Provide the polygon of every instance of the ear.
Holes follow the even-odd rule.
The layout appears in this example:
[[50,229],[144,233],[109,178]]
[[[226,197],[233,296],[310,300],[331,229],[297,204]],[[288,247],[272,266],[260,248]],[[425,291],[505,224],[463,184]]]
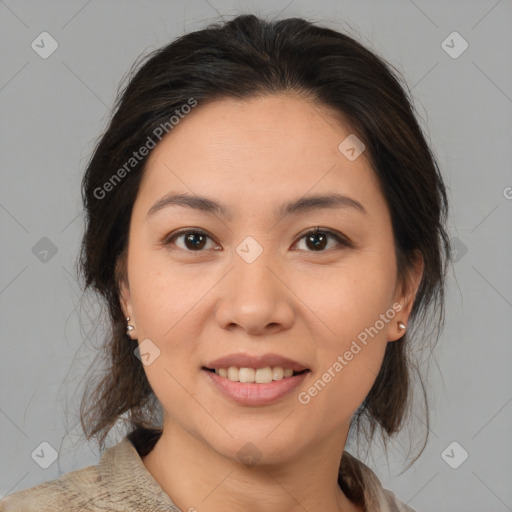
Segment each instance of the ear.
[[129,323],[127,320],[127,325],[129,324],[134,328],[130,330],[127,329],[127,333],[132,339],[136,339],[135,330],[135,320],[133,310],[130,288],[126,271],[126,261],[124,253],[116,263],[115,270],[115,274],[118,285],[120,305],[125,319],[130,318]]
[[[401,339],[407,330],[398,328],[398,322],[402,322],[407,327],[414,301],[421,282],[424,270],[424,261],[422,253],[418,250],[415,250],[413,267],[408,272],[405,285],[398,284],[394,299],[394,305],[393,309],[397,312],[393,320],[389,325],[388,336],[388,341],[395,341]],[[400,310],[396,307],[397,303],[401,306]]]
[[133,313],[131,299],[130,289],[128,284],[126,280],[122,279],[119,286],[120,292],[120,298],[119,296],[122,311],[123,311],[125,317],[133,318]]

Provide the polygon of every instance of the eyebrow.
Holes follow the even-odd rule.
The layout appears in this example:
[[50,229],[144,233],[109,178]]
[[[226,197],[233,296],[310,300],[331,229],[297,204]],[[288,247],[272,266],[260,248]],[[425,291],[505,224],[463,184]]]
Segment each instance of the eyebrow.
[[[326,209],[349,208],[364,214],[368,216],[368,213],[362,204],[358,201],[350,197],[340,194],[334,193],[326,195],[315,195],[305,196],[295,200],[281,204],[276,211],[276,215],[281,218],[287,215],[299,214],[311,211],[317,209]],[[198,210],[210,214],[217,214],[227,217],[231,217],[230,211],[224,206],[212,199],[205,197],[180,193],[170,193],[155,202],[146,215],[147,218],[166,207],[175,206],[179,206]]]

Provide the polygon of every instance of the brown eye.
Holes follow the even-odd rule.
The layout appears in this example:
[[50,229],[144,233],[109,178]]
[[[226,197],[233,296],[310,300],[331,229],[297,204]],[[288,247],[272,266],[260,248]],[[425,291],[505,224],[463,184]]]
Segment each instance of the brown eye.
[[178,232],[174,234],[165,240],[164,244],[167,245],[174,244],[174,241],[180,238],[183,238],[183,246],[176,244],[181,249],[191,252],[200,252],[204,249],[207,244],[207,240],[211,238],[205,233],[201,231],[188,229]]
[[336,233],[329,230],[321,230],[317,228],[314,230],[307,233],[301,237],[299,241],[304,240],[307,248],[308,252],[327,252],[325,250],[329,243],[329,238],[333,239],[339,243],[333,247],[340,246],[348,247],[352,245],[344,238]]
[[[306,252],[326,252],[330,249],[334,249],[337,247],[352,247],[352,245],[346,238],[339,234],[330,230],[321,230],[318,228],[308,232],[301,237],[299,241],[305,240],[306,248]],[[207,248],[208,240],[212,241],[211,236],[200,230],[185,229],[174,233],[165,239],[164,245],[174,245],[183,250],[189,252],[202,252]],[[329,240],[333,240],[337,242],[334,246],[329,247]],[[183,239],[182,245],[175,243],[178,239]]]

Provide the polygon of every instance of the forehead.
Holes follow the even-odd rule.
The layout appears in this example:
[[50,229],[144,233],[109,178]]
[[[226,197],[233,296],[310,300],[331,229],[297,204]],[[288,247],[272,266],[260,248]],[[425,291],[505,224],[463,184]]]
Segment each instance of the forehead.
[[323,152],[325,158],[340,157],[339,143],[351,133],[351,128],[341,115],[312,100],[288,93],[284,94],[257,97],[244,100],[225,98],[197,106],[176,125],[160,145],[153,152],[152,159],[158,158],[160,153],[166,149],[178,150],[177,146],[184,142],[189,143],[191,138],[195,138],[195,147],[206,151],[202,156],[214,155],[217,159],[223,151],[227,151],[226,159],[253,156],[256,150],[264,158],[275,156],[286,156],[288,161],[301,155],[318,155]]
[[351,127],[327,108],[297,95],[283,94],[253,98],[248,100],[223,99],[195,107],[192,112],[184,117],[154,149],[148,159],[139,193],[149,201],[172,191],[215,197],[224,204],[242,203],[246,206],[257,203],[262,205],[287,198],[296,198],[307,194],[334,192],[351,196],[360,201],[380,201],[376,177],[364,152],[352,162],[340,150],[340,145],[352,134]]

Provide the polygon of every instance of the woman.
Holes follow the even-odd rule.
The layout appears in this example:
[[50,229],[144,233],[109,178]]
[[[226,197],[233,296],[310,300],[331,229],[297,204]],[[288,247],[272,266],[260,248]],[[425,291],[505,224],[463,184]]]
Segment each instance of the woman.
[[376,474],[344,449],[350,434],[364,432],[369,442],[378,429],[385,440],[401,429],[411,407],[412,350],[420,342],[410,333],[434,324],[429,340],[436,342],[443,320],[445,273],[450,251],[445,226],[447,207],[445,187],[436,162],[416,120],[411,103],[388,64],[347,35],[298,19],[269,22],[246,15],[184,36],[150,55],[120,95],[112,121],[96,148],[83,179],[83,197],[87,220],[80,261],[85,287],[95,289],[107,304],[113,328],[104,345],[110,368],[82,402],[82,424],[88,440],[96,436],[103,450],[107,434],[120,419],[128,424],[127,437],[103,453],[99,464],[62,475],[59,479],[11,494],[0,503],[1,510],[79,510],[270,511],[323,510],[348,512],[413,510],[380,484]]

